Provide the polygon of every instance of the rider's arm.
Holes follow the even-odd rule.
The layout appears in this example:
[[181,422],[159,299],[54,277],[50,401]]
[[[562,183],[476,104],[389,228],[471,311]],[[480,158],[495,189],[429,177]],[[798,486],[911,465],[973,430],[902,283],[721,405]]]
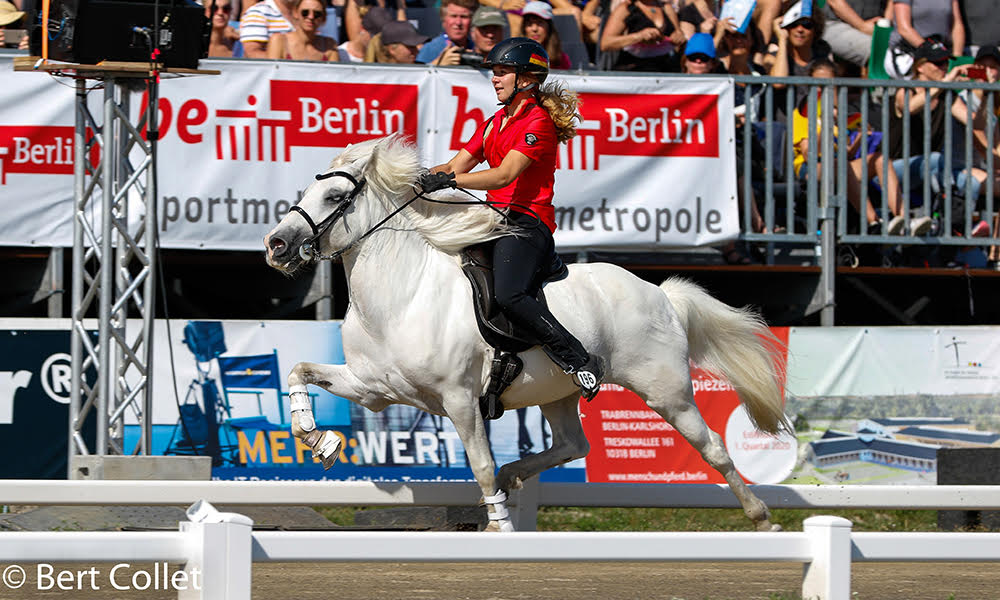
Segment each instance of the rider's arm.
[[530,158],[516,150],[511,150],[504,158],[500,165],[496,167],[471,173],[459,173],[456,177],[456,182],[459,187],[478,190],[493,190],[505,187],[515,180],[533,162]]
[[463,148],[450,160],[446,163],[433,167],[429,170],[433,173],[441,172],[450,173],[466,173],[472,170],[480,162],[468,151]]

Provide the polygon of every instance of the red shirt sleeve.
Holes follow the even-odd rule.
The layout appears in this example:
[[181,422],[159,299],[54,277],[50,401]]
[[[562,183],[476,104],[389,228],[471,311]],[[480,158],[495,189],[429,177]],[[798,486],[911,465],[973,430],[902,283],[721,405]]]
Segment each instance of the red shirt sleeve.
[[471,138],[464,147],[477,161],[481,163],[485,160],[484,146],[485,128],[493,121],[493,116],[481,123]]
[[537,161],[544,155],[551,152],[558,143],[557,135],[555,126],[548,114],[542,109],[536,107],[537,115],[513,141],[511,150],[515,150],[523,154],[533,161]]

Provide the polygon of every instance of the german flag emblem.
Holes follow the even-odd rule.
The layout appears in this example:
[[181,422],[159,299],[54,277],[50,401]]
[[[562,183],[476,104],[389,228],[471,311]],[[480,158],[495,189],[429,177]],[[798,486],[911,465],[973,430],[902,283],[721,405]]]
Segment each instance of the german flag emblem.
[[541,67],[548,68],[548,63],[546,58],[541,55],[537,54],[532,54],[529,60],[530,63]]

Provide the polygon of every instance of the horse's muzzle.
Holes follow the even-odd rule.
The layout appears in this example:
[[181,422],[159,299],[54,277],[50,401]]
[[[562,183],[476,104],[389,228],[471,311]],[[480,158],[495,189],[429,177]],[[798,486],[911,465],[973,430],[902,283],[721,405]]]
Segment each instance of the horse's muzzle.
[[294,251],[295,245],[291,243],[283,237],[276,230],[264,237],[267,261],[269,265],[277,269],[288,272],[294,271],[302,261],[307,262],[312,259],[309,252],[303,253],[302,246],[299,246],[299,252]]

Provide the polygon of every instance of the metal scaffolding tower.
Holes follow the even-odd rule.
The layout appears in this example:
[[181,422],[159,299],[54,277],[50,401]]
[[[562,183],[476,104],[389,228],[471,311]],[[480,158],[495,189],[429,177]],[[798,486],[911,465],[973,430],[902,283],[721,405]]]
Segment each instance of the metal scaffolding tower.
[[[138,84],[147,84],[155,107],[157,83],[149,72],[144,73],[109,71],[76,72],[74,190],[71,321],[72,391],[70,403],[68,462],[70,470],[75,455],[126,455],[147,454],[151,451],[152,351],[157,259],[156,236],[155,142],[147,141],[142,133],[148,119],[149,131],[156,132],[155,111],[144,111],[137,124],[131,122],[130,99]],[[142,431],[137,444],[126,449],[124,435],[125,413],[135,415]],[[93,89],[103,88],[102,110],[95,116],[87,105],[88,83],[98,82]],[[96,437],[91,448],[84,436],[84,424],[92,413],[96,416]],[[83,321],[97,317],[96,343]]]

